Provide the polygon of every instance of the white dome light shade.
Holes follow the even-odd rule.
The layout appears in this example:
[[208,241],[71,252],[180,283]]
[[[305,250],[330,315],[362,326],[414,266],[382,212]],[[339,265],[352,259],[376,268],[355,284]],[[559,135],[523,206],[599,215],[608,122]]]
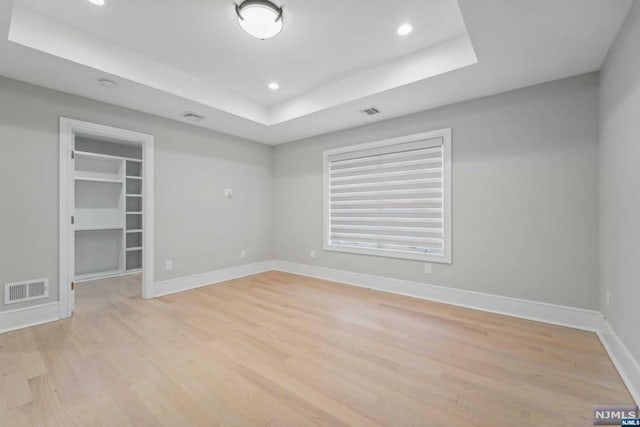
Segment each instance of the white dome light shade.
[[409,34],[412,32],[413,28],[410,24],[404,24],[399,27],[398,26],[397,32],[399,35],[404,36]]
[[268,84],[268,88],[272,90],[278,90],[280,86],[279,85],[277,82],[272,82]]
[[91,3],[95,5],[102,6],[106,3],[105,2],[104,0],[87,0]]
[[275,36],[281,32],[283,27],[282,16],[282,8],[277,7],[276,5],[267,0],[246,0],[238,6],[236,6],[236,10],[240,26],[244,31],[253,36],[260,39],[267,39]]

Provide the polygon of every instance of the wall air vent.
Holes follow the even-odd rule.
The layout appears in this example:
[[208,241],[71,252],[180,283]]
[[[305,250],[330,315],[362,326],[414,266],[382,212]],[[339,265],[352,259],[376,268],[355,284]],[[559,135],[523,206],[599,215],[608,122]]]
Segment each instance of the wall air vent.
[[193,112],[187,112],[181,116],[185,119],[192,121],[200,121],[204,119],[204,117],[200,115]]
[[49,284],[48,279],[37,279],[28,281],[20,282],[6,283],[4,287],[4,303],[9,304],[48,297],[49,293]]
[[375,115],[380,113],[380,110],[376,107],[370,107],[360,111],[363,113],[363,114],[371,116],[371,115]]

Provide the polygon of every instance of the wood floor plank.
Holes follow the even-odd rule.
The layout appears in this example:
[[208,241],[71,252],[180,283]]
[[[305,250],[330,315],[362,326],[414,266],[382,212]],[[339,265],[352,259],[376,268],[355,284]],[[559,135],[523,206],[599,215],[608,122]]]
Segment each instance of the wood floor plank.
[[0,335],[0,425],[25,426],[432,426],[468,425],[479,426],[590,426],[593,404],[632,404],[632,399],[595,334],[587,332],[278,272],[269,272],[151,300],[140,299],[140,276],[128,276],[78,284],[74,318]]

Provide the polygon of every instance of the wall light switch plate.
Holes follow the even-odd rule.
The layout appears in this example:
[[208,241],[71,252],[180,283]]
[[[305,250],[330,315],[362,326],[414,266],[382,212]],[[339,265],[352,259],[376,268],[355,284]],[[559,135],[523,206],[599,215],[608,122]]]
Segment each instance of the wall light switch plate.
[[246,250],[241,250],[240,255],[240,257],[244,259],[245,257],[246,259]]
[[430,263],[425,263],[424,268],[424,273],[427,274],[431,274],[432,270],[431,265]]
[[169,271],[172,270],[173,270],[173,264],[171,260],[167,260],[165,263],[165,270]]
[[225,198],[230,199],[232,198],[233,194],[233,193],[232,189],[226,189],[225,188],[224,193]]
[[316,255],[315,250],[310,250],[310,254],[309,255],[311,259],[314,259]]

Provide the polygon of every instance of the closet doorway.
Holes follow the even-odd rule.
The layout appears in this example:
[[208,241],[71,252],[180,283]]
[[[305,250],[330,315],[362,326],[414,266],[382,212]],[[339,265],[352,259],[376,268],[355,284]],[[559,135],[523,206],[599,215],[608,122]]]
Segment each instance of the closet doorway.
[[59,280],[60,318],[70,317],[73,313],[75,304],[75,287],[80,282],[114,278],[137,274],[141,274],[140,293],[143,298],[153,298],[154,246],[154,217],[153,213],[154,177],[154,139],[152,135],[76,120],[60,118],[60,275]]

